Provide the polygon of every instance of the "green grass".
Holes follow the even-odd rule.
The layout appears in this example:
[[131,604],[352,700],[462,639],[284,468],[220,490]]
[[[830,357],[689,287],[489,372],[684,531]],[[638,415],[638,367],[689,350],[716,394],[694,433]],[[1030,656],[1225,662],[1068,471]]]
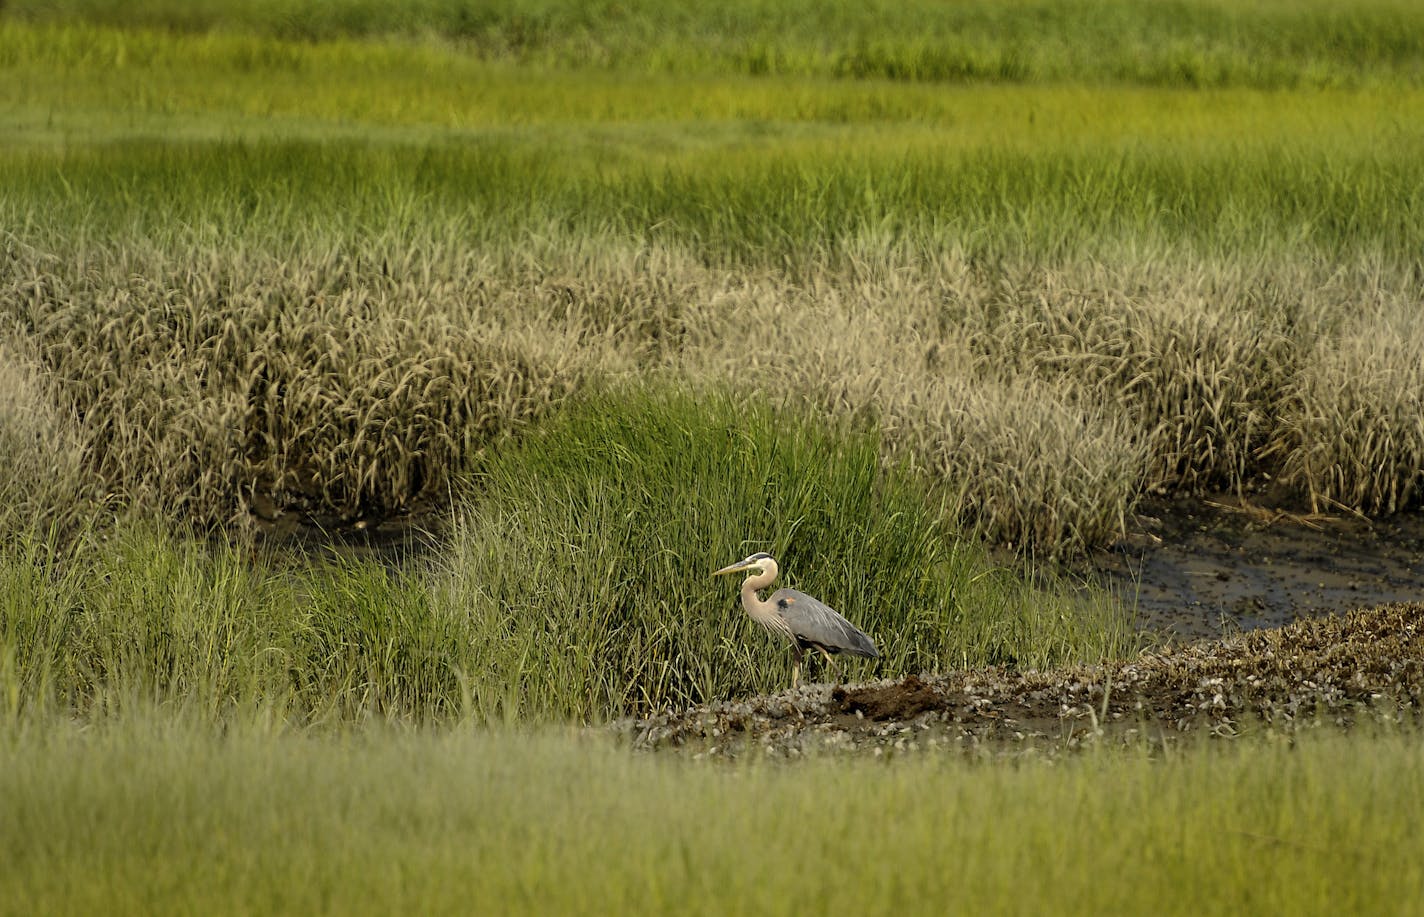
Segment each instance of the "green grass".
[[[354,42],[287,43],[251,36],[190,36],[88,27],[33,27],[0,21],[0,69],[10,82],[4,109],[13,119],[24,113],[43,122],[52,136],[83,136],[117,129],[221,134],[243,127],[266,134],[338,127],[422,126],[448,131],[558,123],[702,123],[723,121],[852,123],[907,122],[965,128],[986,123],[996,134],[1037,139],[1075,132],[1083,136],[1190,128],[1214,136],[1238,128],[1244,116],[1267,130],[1281,119],[1275,103],[1286,104],[1293,138],[1318,132],[1381,107],[1393,108],[1399,127],[1411,123],[1409,104],[1421,88],[1413,83],[1287,89],[1228,85],[1205,89],[1057,81],[1026,85],[915,85],[877,79],[843,80],[808,73],[763,77],[718,71],[657,74],[620,70],[571,71],[515,62],[482,60],[442,46]],[[1163,104],[1189,115],[1164,119]],[[1358,99],[1364,113],[1331,99]],[[37,133],[38,124],[19,122]]]
[[884,469],[873,436],[818,426],[808,418],[714,395],[633,394],[599,398],[569,409],[519,446],[495,452],[481,473],[473,503],[446,548],[395,571],[374,560],[293,558],[174,535],[157,526],[127,524],[59,551],[40,534],[16,540],[0,559],[0,690],[13,716],[47,708],[122,713],[137,704],[159,702],[217,723],[246,710],[294,723],[346,722],[372,716],[414,721],[588,721],[785,687],[791,674],[787,650],[748,622],[728,581],[710,579],[710,571],[759,548],[777,551],[795,582],[860,622],[879,642],[885,657],[877,666],[840,667],[843,679],[992,663],[1033,666],[1116,657],[1135,643],[1126,615],[1111,603],[1028,586],[956,536],[925,489],[900,471]]
[[433,605],[418,575],[393,573],[373,562],[301,562],[261,557],[225,544],[208,544],[141,525],[106,534],[103,545],[82,545],[59,552],[30,538],[8,547],[0,568],[6,589],[0,620],[0,682],[10,718],[45,710],[122,714],[137,706],[163,704],[216,724],[246,710],[294,723],[351,720],[371,715],[430,720],[447,717],[462,706],[456,666],[468,647],[468,622]]
[[247,726],[219,736],[167,718],[138,717],[123,723],[8,727],[0,737],[1,908],[8,912],[421,913],[803,913],[810,909],[868,913],[1085,914],[1398,913],[1411,911],[1424,883],[1415,813],[1423,805],[1424,759],[1414,734],[1305,734],[1296,741],[1200,745],[1166,758],[1094,753],[1056,763],[972,765],[953,758],[811,759],[791,765],[753,761],[724,765],[628,754],[590,737],[472,732],[422,733],[373,729],[332,736],[294,735]]
[[[1418,156],[1424,96],[1416,92],[1263,94],[1026,88],[950,90],[922,100],[919,88],[774,85],[742,94],[737,83],[676,84],[647,95],[636,82],[533,77],[543,94],[515,84],[524,74],[501,75],[474,93],[452,73],[447,98],[410,98],[390,79],[359,78],[349,98],[332,98],[298,74],[277,87],[264,75],[249,85],[209,72],[235,99],[192,99],[187,69],[166,78],[177,98],[156,107],[140,96],[169,91],[165,85],[135,89],[140,98],[103,98],[125,82],[89,72],[81,82],[100,91],[96,98],[55,98],[52,77],[6,114],[13,145],[0,152],[0,183],[6,227],[49,248],[234,236],[271,247],[317,235],[327,240],[425,227],[483,246],[509,248],[552,233],[696,246],[712,262],[779,265],[839,254],[868,239],[925,253],[964,248],[983,257],[1122,259],[1122,251],[1187,251],[1206,257],[1351,260],[1376,255],[1413,264],[1424,240]],[[688,96],[708,100],[689,111],[673,111]]]
[[[789,675],[785,650],[751,625],[713,569],[758,548],[777,552],[789,582],[826,599],[874,635],[886,659],[841,670],[852,677],[983,664],[1037,666],[1121,656],[1133,641],[1122,609],[1040,586],[986,560],[982,539],[1053,554],[1111,540],[1142,491],[1246,486],[1270,474],[1309,498],[1380,511],[1419,505],[1419,280],[1424,239],[1424,7],[1403,2],[1093,0],[655,3],[217,0],[7,0],[0,26],[0,636],[0,911],[613,912],[1325,913],[1405,911],[1420,896],[1420,746],[1411,732],[1196,746],[1159,760],[1128,753],[982,767],[936,757],[721,766],[633,755],[590,736],[489,729],[492,722],[576,722],[777,688]],[[455,495],[453,537],[420,562],[271,552],[245,539],[267,514],[372,523]]]
[[1188,89],[1069,81],[1030,85],[946,87],[796,74],[756,78],[735,72],[690,70],[656,77],[623,69],[576,72],[520,61],[487,61],[441,45],[333,41],[308,44],[243,33],[190,34],[0,20],[0,71],[10,88],[0,112],[8,142],[0,153],[5,225],[41,231],[48,222],[107,238],[115,223],[148,236],[220,225],[264,237],[274,229],[329,224],[348,233],[413,218],[507,246],[555,226],[697,245],[713,258],[778,264],[870,235],[924,247],[968,246],[989,256],[1025,252],[1050,259],[1085,250],[1104,258],[1124,244],[1225,254],[1310,250],[1326,259],[1380,252],[1412,260],[1421,247],[1418,148],[1424,95],[1409,81],[1343,90]]
[[[150,31],[5,19],[10,141],[0,152],[0,217],[9,231],[0,265],[0,309],[47,379],[31,416],[76,417],[84,462],[118,501],[161,506],[205,524],[246,524],[261,505],[349,521],[383,516],[443,495],[479,452],[548,413],[581,384],[668,369],[685,382],[726,385],[881,425],[885,449],[961,495],[951,514],[980,535],[1054,554],[1113,539],[1140,492],[1244,487],[1267,476],[1365,511],[1416,503],[1410,449],[1394,413],[1356,425],[1308,376],[1336,363],[1342,335],[1369,334],[1411,303],[1424,242],[1424,168],[1419,162],[1424,95],[1406,79],[1335,89],[1188,88],[1089,78],[1008,85],[948,85],[690,67],[652,79],[636,66],[572,70],[529,58],[481,56],[440,41],[289,40],[244,26]],[[1366,364],[1365,390],[1390,386],[1394,368]],[[734,348],[759,327],[761,360]],[[1321,451],[1337,429],[1357,446]]]
[[6,16],[22,22],[88,23],[176,32],[250,36],[292,41],[388,38],[452,44],[475,57],[573,69],[618,69],[646,72],[728,72],[755,75],[806,75],[915,81],[1035,81],[1072,79],[1188,86],[1217,85],[1285,86],[1418,81],[1424,19],[1416,5],[1398,0],[1372,0],[1343,7],[1320,0],[1274,0],[1245,7],[1216,0],[1035,0],[935,3],[930,0],[816,3],[809,0],[735,0],[710,6],[685,0],[665,4],[643,0],[614,4],[516,0],[474,4],[457,0],[337,0],[316,4],[277,0],[117,3],[110,0],[10,0]]
[[472,618],[478,644],[467,675],[487,716],[519,721],[534,715],[585,718],[610,711],[652,709],[777,690],[789,683],[787,651],[749,621],[737,605],[735,585],[709,577],[712,570],[762,549],[777,555],[787,579],[841,611],[876,638],[883,658],[873,666],[843,661],[836,676],[855,680],[990,663],[1033,667],[1119,655],[1132,645],[1129,622],[1110,603],[1027,589],[1007,570],[995,572],[983,553],[960,540],[923,486],[899,468],[883,469],[875,436],[770,407],[764,398],[636,392],[600,397],[568,409],[516,447],[499,452],[477,478],[478,497],[452,542],[449,601]]

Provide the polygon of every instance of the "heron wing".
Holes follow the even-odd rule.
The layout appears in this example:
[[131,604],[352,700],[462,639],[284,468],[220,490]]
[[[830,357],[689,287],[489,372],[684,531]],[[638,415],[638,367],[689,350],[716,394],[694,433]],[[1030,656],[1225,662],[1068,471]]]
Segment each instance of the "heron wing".
[[855,655],[876,658],[880,654],[872,640],[836,611],[813,597],[794,589],[782,588],[770,596],[778,615],[790,628],[793,635],[802,643],[818,645],[833,653],[846,652]]

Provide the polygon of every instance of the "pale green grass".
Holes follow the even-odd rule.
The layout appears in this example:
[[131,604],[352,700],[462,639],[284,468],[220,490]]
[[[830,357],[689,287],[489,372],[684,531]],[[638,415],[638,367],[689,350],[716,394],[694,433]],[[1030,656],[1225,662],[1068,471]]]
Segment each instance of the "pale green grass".
[[103,543],[57,550],[30,536],[7,546],[0,568],[4,589],[0,613],[0,693],[8,716],[39,710],[128,712],[135,704],[162,702],[217,724],[236,711],[260,709],[272,717],[296,723],[354,719],[375,714],[425,720],[447,717],[464,708],[459,680],[460,663],[471,651],[470,621],[454,609],[436,608],[417,574],[394,573],[373,562],[300,562],[258,555],[223,544],[208,544],[142,526],[98,533]]
[[[1104,257],[1117,245],[1198,249],[1216,253],[1297,252],[1303,244],[1327,258],[1377,251],[1412,259],[1420,249],[1418,156],[1424,95],[1407,83],[1349,90],[1265,91],[1240,87],[1209,91],[1077,83],[1022,86],[936,86],[791,75],[757,79],[733,72],[689,72],[653,77],[634,71],[571,72],[527,63],[487,62],[441,45],[286,41],[252,34],[135,32],[83,25],[34,26],[5,20],[0,69],[11,89],[0,109],[8,143],[0,161],[7,222],[29,237],[48,222],[66,227],[67,238],[112,230],[111,218],[149,237],[219,225],[267,239],[273,230],[315,225],[359,233],[409,217],[430,225],[452,220],[479,239],[506,245],[557,226],[696,244],[711,257],[778,263],[870,233],[935,248],[969,244],[993,256],[1010,250],[1054,257],[1087,248]],[[164,201],[162,220],[149,223],[149,200]]]
[[331,138],[415,141],[533,135],[536,143],[594,144],[643,158],[705,145],[766,147],[769,143],[860,144],[867,135],[882,145],[961,150],[967,147],[1079,149],[1288,145],[1298,151],[1358,143],[1361,131],[1385,141],[1418,136],[1423,95],[1410,85],[1354,90],[1288,92],[1241,88],[1194,91],[1177,88],[1064,85],[946,87],[788,75],[772,79],[725,73],[649,75],[619,71],[586,73],[482,61],[443,47],[337,42],[311,44],[225,34],[190,36],[81,27],[38,28],[0,21],[0,70],[9,85],[0,113],[10,142],[72,143],[143,137],[168,139]]
[[1380,130],[1346,134],[1317,149],[1224,141],[1207,150],[1156,143],[1135,148],[1046,144],[1029,152],[988,143],[957,150],[888,136],[856,148],[765,144],[734,151],[692,151],[672,159],[599,154],[599,145],[536,144],[537,137],[406,147],[297,142],[192,144],[140,143],[44,153],[21,151],[0,158],[0,213],[20,238],[52,251],[108,244],[130,248],[239,242],[284,251],[295,245],[334,247],[352,235],[441,236],[483,249],[513,249],[534,239],[569,235],[695,247],[706,261],[723,264],[799,266],[871,242],[914,250],[926,259],[955,248],[992,260],[1161,260],[1174,251],[1218,259],[1351,261],[1376,256],[1411,265],[1424,244],[1424,168],[1415,154],[1415,133]]
[[106,0],[10,0],[8,16],[36,22],[93,23],[182,32],[239,34],[301,40],[379,37],[453,44],[472,56],[584,70],[610,68],[648,72],[720,72],[925,80],[1019,81],[1080,79],[1190,86],[1223,85],[1289,86],[1418,80],[1423,17],[1417,5],[1399,0],[1367,0],[1344,7],[1321,0],[1279,0],[1242,6],[1217,0],[1032,0],[937,3],[930,0],[851,2],[735,0],[708,6],[691,0],[589,4],[565,0],[512,0],[475,4],[454,0],[326,0],[320,4],[280,0],[115,2]]
[[54,226],[70,246],[80,237],[156,238],[215,227],[266,242],[319,225],[338,238],[413,221],[507,247],[557,228],[698,245],[710,258],[778,264],[870,234],[935,249],[969,245],[991,256],[1027,251],[1037,258],[1087,249],[1104,258],[1124,244],[1158,250],[1186,246],[1218,254],[1298,252],[1302,245],[1327,258],[1376,251],[1411,259],[1421,248],[1419,144],[1424,135],[1424,92],[1403,85],[1354,90],[1260,91],[1065,85],[943,87],[791,76],[757,79],[735,74],[579,73],[479,60],[439,47],[357,43],[289,43],[244,35],[185,35],[1,24],[0,71],[11,89],[0,104],[0,185],[5,223],[27,238]]
[[1159,761],[1132,754],[1091,754],[1057,763],[975,764],[937,757],[719,764],[629,754],[588,735],[368,730],[333,736],[301,736],[237,726],[220,738],[167,717],[86,725],[11,724],[0,737],[0,907],[10,913],[658,913],[1075,914],[1408,913],[1424,890],[1424,852],[1414,815],[1424,803],[1424,756],[1415,734],[1305,735],[1293,743],[1202,744]]

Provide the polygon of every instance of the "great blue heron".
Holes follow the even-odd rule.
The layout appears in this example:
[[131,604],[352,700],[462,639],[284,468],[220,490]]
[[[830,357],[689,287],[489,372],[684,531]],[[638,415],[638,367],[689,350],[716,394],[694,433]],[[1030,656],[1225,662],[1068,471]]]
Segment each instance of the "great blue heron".
[[757,593],[771,584],[780,571],[772,555],[761,552],[716,571],[713,576],[748,571],[741,588],[741,602],[748,615],[755,621],[791,641],[794,657],[792,688],[798,685],[804,653],[809,649],[819,650],[829,663],[832,655],[842,653],[869,658],[879,658],[878,650],[870,638],[833,609],[811,596],[790,588],[779,589],[764,601]]

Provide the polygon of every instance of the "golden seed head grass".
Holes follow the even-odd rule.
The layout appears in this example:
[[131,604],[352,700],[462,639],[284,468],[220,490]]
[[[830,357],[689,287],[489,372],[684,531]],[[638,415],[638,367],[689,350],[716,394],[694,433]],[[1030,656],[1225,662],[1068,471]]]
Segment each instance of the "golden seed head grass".
[[992,267],[951,248],[927,260],[891,240],[860,237],[849,261],[835,254],[791,270],[710,265],[689,248],[553,232],[524,248],[465,249],[440,236],[377,237],[358,245],[299,244],[281,255],[249,241],[226,249],[199,239],[152,246],[93,246],[66,260],[18,243],[6,247],[0,305],[43,378],[44,411],[72,425],[75,484],[207,525],[245,523],[271,509],[334,519],[380,518],[450,493],[482,454],[587,386],[637,379],[723,386],[780,404],[824,412],[878,430],[887,461],[906,461],[940,484],[956,522],[995,540],[1050,555],[1112,541],[1142,494],[1243,487],[1269,473],[1307,493],[1366,511],[1400,509],[1419,502],[1411,376],[1418,364],[1410,324],[1398,318],[1364,327],[1351,315],[1407,315],[1419,301],[1408,272],[1367,260],[1326,270],[1297,261],[1143,260],[998,263]]

